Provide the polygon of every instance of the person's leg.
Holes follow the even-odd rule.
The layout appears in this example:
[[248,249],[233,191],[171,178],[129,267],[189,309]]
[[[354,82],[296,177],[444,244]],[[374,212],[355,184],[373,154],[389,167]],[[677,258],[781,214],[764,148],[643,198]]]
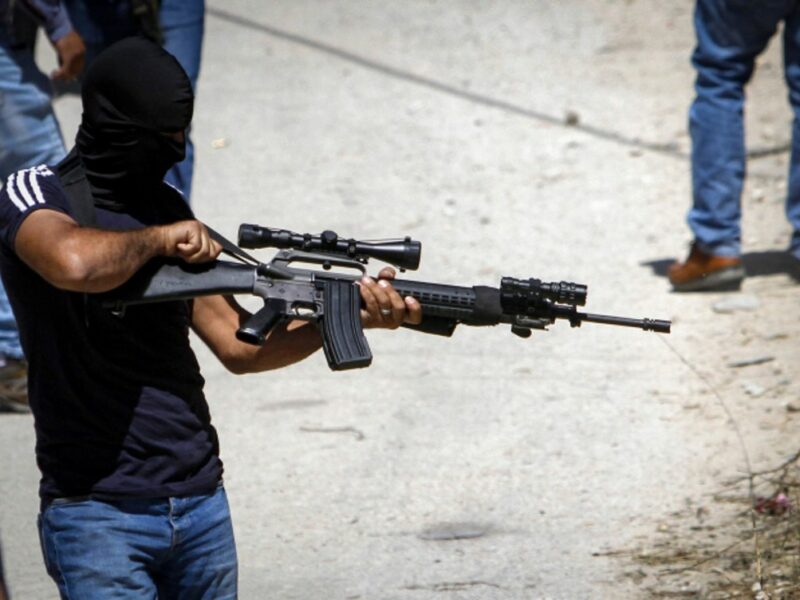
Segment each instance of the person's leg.
[[752,75],[757,55],[764,49],[783,18],[789,13],[794,0],[762,0],[757,5],[747,0],[696,0],[695,25],[697,44],[691,59],[697,74],[695,85],[696,95],[689,112],[689,129],[692,142],[691,166],[693,202],[686,218],[694,237],[691,253],[683,263],[677,262],[669,268],[668,277],[675,291],[687,291],[738,288],[745,274],[741,259],[741,195],[745,177],[744,88]]
[[9,600],[9,596],[7,588],[5,582],[4,571],[2,557],[2,549],[0,546],[0,600]]
[[785,75],[789,92],[788,96],[794,115],[792,130],[792,148],[789,169],[787,198],[786,203],[786,215],[794,230],[789,245],[789,252],[800,261],[800,6],[786,19],[784,30],[784,59]]
[[171,499],[171,515],[176,543],[170,559],[162,563],[156,576],[160,600],[234,600],[237,596],[237,558],[232,526],[227,499],[224,489],[220,486],[214,494]]
[[766,46],[787,11],[788,1],[764,0],[756,4],[745,0],[697,0],[695,19],[697,43],[692,59],[697,75],[695,86],[696,97],[690,109],[689,126],[692,143],[692,168],[693,204],[687,219],[700,250],[717,256],[738,256],[741,251],[741,193],[745,175],[744,104],[744,87],[751,77],[756,57]]
[[51,102],[51,88],[49,80],[38,68],[34,62],[33,49],[11,49],[0,40],[0,184],[4,184],[9,175],[19,170],[42,164],[56,164],[65,154],[65,148]]
[[[11,49],[0,31],[0,188],[11,174],[19,170],[41,164],[55,165],[66,153],[59,126],[52,108],[50,80],[38,68],[34,61],[33,47]],[[4,288],[0,285],[0,411],[26,407],[25,371],[24,358],[15,319]]]
[[126,37],[138,35],[138,26],[131,14],[131,7],[128,0],[117,0],[113,2],[100,2],[89,0],[63,0],[74,28],[83,38],[86,49],[86,59],[85,68],[88,68],[98,54],[108,46]]
[[158,596],[152,573],[156,564],[170,553],[172,541],[172,529],[169,518],[169,503],[166,499],[133,501],[105,502],[90,499],[54,500],[39,516],[39,525],[43,555],[48,573],[55,581],[63,599],[99,600],[109,598],[136,600],[155,600]]
[[[164,48],[175,56],[188,75],[194,91],[197,92],[197,81],[199,76],[204,26],[205,0],[162,0],[159,16],[164,39]],[[186,201],[190,201],[192,179],[193,175],[194,151],[193,143],[187,131],[185,160],[171,168],[165,180],[182,192]]]

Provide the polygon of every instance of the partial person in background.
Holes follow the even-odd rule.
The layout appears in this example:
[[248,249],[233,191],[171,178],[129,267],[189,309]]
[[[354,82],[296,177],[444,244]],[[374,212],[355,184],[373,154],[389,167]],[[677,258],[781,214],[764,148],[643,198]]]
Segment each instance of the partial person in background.
[[[87,48],[87,67],[91,64],[95,56],[108,46],[126,37],[142,35],[160,44],[175,57],[188,75],[195,94],[199,75],[204,28],[205,0],[120,0],[113,2],[97,0],[64,0],[72,21],[84,40]],[[194,149],[192,141],[187,130],[186,158],[168,171],[166,181],[182,192],[186,201],[190,202],[194,159]]]
[[[37,29],[43,27],[58,56],[59,67],[49,76],[54,80],[73,81],[80,73],[84,65],[85,49],[80,37],[73,29],[62,2],[51,0],[0,0],[0,187],[13,173],[42,163],[55,164],[65,155],[65,148],[57,121],[51,105],[52,91],[51,81],[34,63],[34,51]],[[0,412],[27,410],[26,368],[15,320],[4,289],[0,285]]]
[[5,583],[4,572],[2,558],[2,550],[0,547],[0,600],[8,600],[8,592]]
[[692,59],[696,72],[696,97],[690,109],[689,126],[692,142],[692,170],[693,204],[687,219],[694,236],[691,252],[685,262],[677,262],[669,268],[668,275],[675,291],[690,291],[738,288],[746,275],[741,258],[741,198],[746,170],[744,123],[745,86],[752,76],[756,59],[782,24],[785,78],[788,86],[788,96],[794,115],[786,213],[793,230],[788,249],[792,256],[800,261],[800,4],[795,0],[773,0],[758,2],[738,0],[697,0],[695,8],[695,24],[697,43]]

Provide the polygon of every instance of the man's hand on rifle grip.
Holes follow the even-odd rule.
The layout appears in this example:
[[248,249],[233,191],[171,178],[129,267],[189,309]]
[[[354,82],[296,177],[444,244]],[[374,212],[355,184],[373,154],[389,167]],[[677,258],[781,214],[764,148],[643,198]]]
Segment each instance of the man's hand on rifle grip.
[[418,301],[411,297],[402,298],[392,286],[390,282],[395,276],[395,270],[390,267],[385,267],[379,272],[377,281],[370,277],[365,277],[359,282],[363,304],[361,312],[362,324],[364,328],[381,328],[396,329],[405,323],[412,324],[419,324],[422,319],[422,310]]

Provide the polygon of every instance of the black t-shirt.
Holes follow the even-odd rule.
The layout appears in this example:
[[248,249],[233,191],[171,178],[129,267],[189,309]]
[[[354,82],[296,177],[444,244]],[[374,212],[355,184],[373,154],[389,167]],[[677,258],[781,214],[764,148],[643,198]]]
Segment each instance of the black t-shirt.
[[[189,343],[190,305],[182,301],[130,306],[120,315],[102,306],[93,296],[54,288],[17,257],[14,251],[16,234],[23,220],[36,210],[49,209],[71,214],[71,207],[58,178],[44,165],[13,174],[0,194],[0,271],[18,323],[22,345],[29,364],[29,401],[35,420],[37,462],[42,473],[40,496],[48,498],[91,494],[103,498],[134,497],[146,498],[182,495],[212,490],[223,474],[218,454],[218,442],[203,392],[204,381]],[[151,203],[154,208],[137,211],[136,216],[96,209],[97,228],[111,230],[134,229],[170,221],[159,208],[160,202],[174,201],[175,190],[164,184],[159,201]]]

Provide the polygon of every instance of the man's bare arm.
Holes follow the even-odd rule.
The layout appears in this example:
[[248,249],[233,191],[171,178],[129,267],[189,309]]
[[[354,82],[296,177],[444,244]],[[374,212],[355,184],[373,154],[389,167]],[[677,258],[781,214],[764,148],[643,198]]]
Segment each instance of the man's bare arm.
[[92,293],[108,291],[124,283],[149,260],[157,256],[175,256],[189,262],[204,262],[214,259],[221,250],[219,244],[210,238],[204,226],[197,221],[188,221],[127,231],[111,231],[79,226],[70,216],[57,211],[42,208],[25,219],[18,231],[15,244],[17,255],[27,264],[52,285],[65,290]]
[[277,325],[270,333],[262,346],[257,346],[239,341],[236,337],[235,332],[251,315],[231,297],[215,296],[207,296],[193,299],[192,324],[194,330],[227,369],[236,374],[265,371],[284,367],[302,360],[321,348],[321,337],[318,330],[311,323],[299,321],[291,321]]

